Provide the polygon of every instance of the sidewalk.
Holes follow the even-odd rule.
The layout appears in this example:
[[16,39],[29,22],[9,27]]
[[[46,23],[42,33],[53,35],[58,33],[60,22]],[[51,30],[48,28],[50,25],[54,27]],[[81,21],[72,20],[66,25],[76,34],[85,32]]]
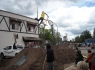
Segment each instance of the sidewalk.
[[[74,63],[73,65],[69,66],[63,70],[77,70],[76,66],[75,65]],[[89,70],[89,66],[88,69]],[[88,64],[88,63],[87,62],[87,64]]]
[[73,65],[69,67],[64,70],[76,70],[78,69],[74,66],[76,65]]
[[64,70],[76,70],[76,68],[75,63],[68,63],[70,64],[65,64],[64,66]]
[[88,46],[84,47],[79,47],[80,50],[87,50],[92,48],[90,47],[86,47]]

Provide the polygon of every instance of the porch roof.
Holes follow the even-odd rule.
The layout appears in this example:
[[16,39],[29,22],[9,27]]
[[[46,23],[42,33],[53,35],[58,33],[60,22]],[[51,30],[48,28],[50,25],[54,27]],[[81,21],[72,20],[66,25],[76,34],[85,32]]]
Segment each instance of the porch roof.
[[23,35],[23,41],[28,42],[38,41],[42,41],[42,39],[41,38],[33,37],[24,37]]

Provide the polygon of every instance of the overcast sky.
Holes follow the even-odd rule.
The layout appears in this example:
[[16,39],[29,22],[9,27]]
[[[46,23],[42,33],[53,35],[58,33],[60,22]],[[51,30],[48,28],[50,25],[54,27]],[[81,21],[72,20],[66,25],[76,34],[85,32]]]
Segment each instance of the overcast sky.
[[[82,34],[80,33],[87,29],[91,31],[91,33],[92,33],[95,26],[95,0],[0,0],[0,9],[3,10],[19,14],[27,16],[33,18],[37,17],[37,6],[38,8],[38,16],[40,17],[41,12],[44,11],[49,15],[49,19],[53,21],[58,27],[58,31],[60,32],[61,36],[62,37],[66,35],[67,32],[68,38],[69,40],[75,37],[76,36]],[[55,30],[57,30],[56,26],[54,26]]]

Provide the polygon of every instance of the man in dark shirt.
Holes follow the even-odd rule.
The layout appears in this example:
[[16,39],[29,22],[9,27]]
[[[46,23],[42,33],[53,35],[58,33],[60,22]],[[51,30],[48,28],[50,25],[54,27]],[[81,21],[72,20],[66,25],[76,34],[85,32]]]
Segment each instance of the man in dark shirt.
[[53,65],[54,57],[54,53],[52,49],[51,48],[50,44],[48,44],[46,45],[47,53],[47,61],[46,59],[47,63],[47,70],[53,70]]
[[13,45],[13,49],[17,49],[16,44],[15,42]]
[[83,57],[80,50],[77,50],[76,59],[76,60],[75,62],[76,66],[79,61],[83,61]]

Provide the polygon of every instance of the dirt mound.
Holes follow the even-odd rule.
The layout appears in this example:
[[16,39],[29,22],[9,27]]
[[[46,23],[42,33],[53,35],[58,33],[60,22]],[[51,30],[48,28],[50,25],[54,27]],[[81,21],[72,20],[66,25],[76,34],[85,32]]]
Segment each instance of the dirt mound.
[[[7,65],[3,65],[5,66],[4,67],[3,69],[1,67],[2,67],[3,67],[3,66],[2,66],[0,66],[0,68],[0,70],[3,70],[4,70],[5,67],[5,70],[38,70],[42,70],[42,68],[43,66],[46,53],[46,52],[47,51],[42,48],[26,48],[23,50],[13,58],[9,60]],[[73,50],[67,47],[69,46],[65,45],[61,45],[59,46],[53,46],[52,48],[54,51],[55,58],[54,65],[54,70],[63,70],[64,68],[64,64],[67,63],[71,63],[75,61],[75,53],[77,53]],[[27,56],[28,57],[26,61],[26,62],[19,66],[15,65],[15,63],[23,56]],[[45,69],[44,70],[46,70],[46,63],[45,65]],[[2,62],[1,60],[0,64],[1,65],[1,61]]]
[[[56,58],[58,62],[63,62],[65,64],[70,63],[75,61],[74,57],[75,59],[75,51],[74,51],[70,49],[65,49],[67,50],[63,49],[64,50],[59,49],[61,50],[57,50],[53,51],[55,52],[55,58]],[[63,61],[63,59],[64,59],[64,60]]]
[[[55,65],[55,69],[58,70],[58,69],[61,70],[64,68],[64,64],[68,64],[69,63],[75,62],[75,60],[76,52],[72,49],[68,48],[68,45],[61,45],[58,47],[53,47],[55,56],[55,63],[54,61]],[[57,69],[57,67],[58,67],[58,68]]]
[[[42,66],[44,62],[43,62],[45,55],[45,50],[44,50],[41,48],[36,48],[38,49],[34,48],[27,48],[25,49],[18,54],[12,59],[10,60],[10,64],[5,68],[8,70],[31,70],[29,69],[34,70],[41,70]],[[14,65],[23,55],[28,56],[28,57],[27,61],[23,64],[19,66]]]

